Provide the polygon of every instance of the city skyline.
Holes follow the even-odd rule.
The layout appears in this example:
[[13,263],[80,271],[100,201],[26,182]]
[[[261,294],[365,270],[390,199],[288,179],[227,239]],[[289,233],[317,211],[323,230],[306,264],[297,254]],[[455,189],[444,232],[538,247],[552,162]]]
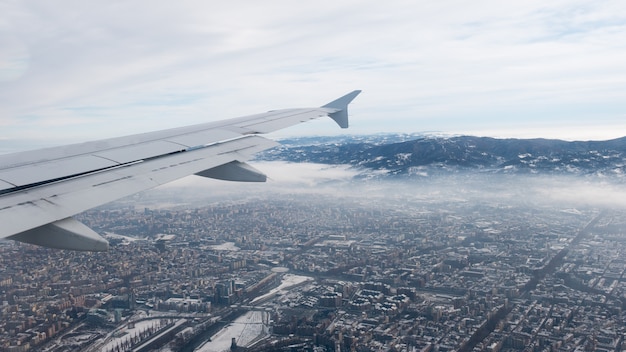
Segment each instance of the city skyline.
[[[159,6],[141,1],[132,3],[4,3],[5,18],[0,24],[0,93],[2,104],[0,151],[5,152],[118,136],[245,115],[274,109],[318,105],[354,89],[363,89],[363,95],[352,107],[352,126],[347,133],[440,131],[444,133],[526,138],[605,139],[623,136],[625,131],[626,49],[622,43],[625,4],[617,1],[595,2],[588,1],[544,3],[535,1],[514,4],[491,1],[474,2],[471,8],[454,0],[430,4],[396,1],[299,4],[281,1],[260,4],[240,3],[210,4],[191,2]],[[346,133],[324,120],[283,131],[279,136]]]

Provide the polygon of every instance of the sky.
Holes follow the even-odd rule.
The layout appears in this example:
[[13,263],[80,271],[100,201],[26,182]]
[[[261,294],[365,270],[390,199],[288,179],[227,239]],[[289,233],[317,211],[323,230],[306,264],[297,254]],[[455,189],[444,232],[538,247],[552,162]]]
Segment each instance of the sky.
[[626,2],[594,0],[514,1],[489,0],[463,1],[344,0],[290,1],[285,0],[216,2],[210,1],[34,1],[0,0],[0,152],[29,149],[144,132],[246,115],[283,108],[320,106],[356,88],[364,91],[350,106],[351,129],[341,130],[328,118],[287,129],[275,134],[277,138],[301,135],[361,134],[385,132],[434,132],[520,138],[538,137],[574,140],[607,139],[626,136]]

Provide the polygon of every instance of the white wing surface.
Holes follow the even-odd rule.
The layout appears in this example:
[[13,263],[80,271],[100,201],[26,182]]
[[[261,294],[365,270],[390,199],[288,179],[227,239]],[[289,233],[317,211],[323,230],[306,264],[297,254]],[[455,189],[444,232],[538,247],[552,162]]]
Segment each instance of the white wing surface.
[[348,127],[347,106],[361,91],[355,91],[319,108],[286,109],[203,124],[110,139],[5,155],[0,155],[0,237],[55,248],[76,250],[101,251],[108,249],[108,242],[87,226],[72,218],[75,214],[135,193],[155,187],[192,174],[201,176],[234,181],[263,182],[267,177],[244,162],[258,152],[273,147],[276,143],[259,135],[325,116],[331,116],[343,129]]

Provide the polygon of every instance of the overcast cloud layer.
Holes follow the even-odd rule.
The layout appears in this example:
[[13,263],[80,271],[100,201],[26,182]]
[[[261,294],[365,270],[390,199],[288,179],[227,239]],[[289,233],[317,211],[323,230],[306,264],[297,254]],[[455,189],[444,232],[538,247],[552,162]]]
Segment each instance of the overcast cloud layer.
[[[604,139],[626,135],[626,1],[613,1],[427,1],[236,1],[222,2],[194,1],[161,2],[147,1],[6,1],[0,4],[0,150],[20,149],[135,133],[250,114],[278,108],[318,106],[356,88],[365,91],[352,105],[352,133],[440,131],[481,135],[578,139]],[[280,135],[344,133],[327,119],[283,131]]]

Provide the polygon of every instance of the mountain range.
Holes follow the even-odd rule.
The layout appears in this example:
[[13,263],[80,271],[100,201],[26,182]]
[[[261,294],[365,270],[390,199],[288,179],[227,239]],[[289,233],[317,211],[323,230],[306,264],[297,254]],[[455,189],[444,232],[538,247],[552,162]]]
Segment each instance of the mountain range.
[[348,165],[361,170],[365,177],[422,177],[467,172],[514,174],[560,174],[582,176],[597,176],[622,179],[626,177],[626,137],[604,141],[568,141],[548,139],[500,139],[485,137],[420,135],[414,134],[325,137],[306,137],[281,140],[281,145],[267,151],[259,156],[260,160],[279,160],[293,162],[306,162],[337,165]]

